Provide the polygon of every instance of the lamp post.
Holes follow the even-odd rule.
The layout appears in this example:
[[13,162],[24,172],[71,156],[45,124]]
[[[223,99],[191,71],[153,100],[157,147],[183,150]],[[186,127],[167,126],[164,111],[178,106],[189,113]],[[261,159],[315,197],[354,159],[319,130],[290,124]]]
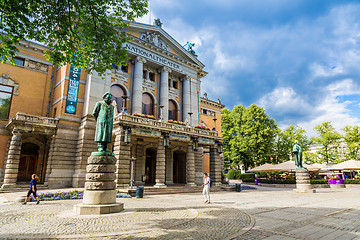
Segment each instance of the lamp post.
[[125,130],[124,138],[124,142],[128,144],[131,143],[131,128],[127,126],[124,126],[124,132]]
[[135,157],[131,157],[131,162],[130,171],[131,169],[130,178],[130,182],[129,184],[131,190],[135,184],[134,181],[134,162],[136,158]]
[[126,105],[126,101],[128,97],[129,96],[123,95],[125,96],[122,96],[123,101],[122,104],[122,113],[123,113],[127,112]]
[[164,147],[169,147],[170,145],[169,133],[163,133],[164,141]]
[[189,126],[193,125],[191,124],[192,122],[192,118],[191,117],[193,113],[192,112],[188,112],[189,118]]
[[216,123],[217,119],[215,118],[213,119],[214,123],[214,128],[211,130],[216,131]]
[[160,106],[160,121],[163,122],[163,111],[164,105],[160,105],[159,108]]

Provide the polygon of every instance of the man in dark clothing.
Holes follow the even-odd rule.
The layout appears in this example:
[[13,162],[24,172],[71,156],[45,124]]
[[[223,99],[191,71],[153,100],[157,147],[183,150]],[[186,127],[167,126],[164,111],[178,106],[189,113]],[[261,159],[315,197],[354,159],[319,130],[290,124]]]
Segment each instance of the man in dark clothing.
[[38,178],[36,174],[33,174],[32,176],[32,180],[30,182],[30,189],[27,194],[27,196],[24,203],[23,204],[25,205],[29,199],[29,198],[32,192],[33,195],[36,199],[37,200],[37,204],[39,204],[39,202],[40,202],[38,197],[36,193],[37,188],[36,187],[37,182]]

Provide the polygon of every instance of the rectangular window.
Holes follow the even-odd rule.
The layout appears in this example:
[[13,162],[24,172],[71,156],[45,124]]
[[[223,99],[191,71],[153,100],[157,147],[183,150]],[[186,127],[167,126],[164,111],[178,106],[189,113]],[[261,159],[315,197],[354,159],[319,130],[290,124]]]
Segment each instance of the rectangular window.
[[178,89],[178,82],[177,81],[173,81],[173,88]]
[[149,75],[150,80],[154,82],[155,82],[155,73],[150,72]]
[[8,119],[10,110],[11,101],[12,99],[13,87],[9,86],[1,85],[0,83],[0,119]]
[[15,65],[20,66],[24,66],[24,64],[25,60],[22,58],[15,57],[14,60]]
[[121,71],[127,73],[128,73],[128,65],[124,66],[122,64],[121,69]]

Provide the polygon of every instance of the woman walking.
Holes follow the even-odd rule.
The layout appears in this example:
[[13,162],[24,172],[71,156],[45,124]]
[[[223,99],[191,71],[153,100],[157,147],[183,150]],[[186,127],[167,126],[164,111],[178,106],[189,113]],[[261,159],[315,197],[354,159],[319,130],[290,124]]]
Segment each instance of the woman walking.
[[204,173],[203,176],[203,183],[202,187],[204,187],[203,190],[203,194],[205,201],[205,203],[210,204],[210,182],[211,180],[207,173]]
[[32,193],[35,198],[36,198],[37,202],[36,204],[40,204],[38,203],[40,202],[38,197],[36,193],[37,188],[36,186],[37,182],[39,179],[37,175],[35,174],[32,175],[32,180],[30,182],[30,189],[27,194],[27,196],[24,203],[23,203],[24,205],[27,204],[27,200],[28,201],[31,194]]

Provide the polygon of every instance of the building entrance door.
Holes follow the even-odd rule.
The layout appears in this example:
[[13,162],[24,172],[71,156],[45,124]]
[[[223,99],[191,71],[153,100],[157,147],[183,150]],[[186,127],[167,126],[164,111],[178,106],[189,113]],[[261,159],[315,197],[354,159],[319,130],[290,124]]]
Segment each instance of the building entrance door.
[[175,151],[173,157],[173,182],[176,183],[186,183],[186,153],[182,151]]
[[22,146],[21,151],[19,167],[18,175],[17,180],[18,182],[22,182],[26,181],[27,182],[31,180],[31,178],[32,174],[36,174],[37,172],[38,158],[38,154],[39,148],[36,144],[28,143],[24,143]]
[[146,180],[145,178],[145,183],[155,183],[156,165],[156,149],[148,148],[150,149],[146,149],[146,159],[145,172]]

